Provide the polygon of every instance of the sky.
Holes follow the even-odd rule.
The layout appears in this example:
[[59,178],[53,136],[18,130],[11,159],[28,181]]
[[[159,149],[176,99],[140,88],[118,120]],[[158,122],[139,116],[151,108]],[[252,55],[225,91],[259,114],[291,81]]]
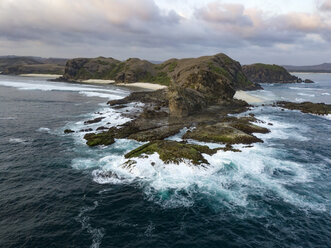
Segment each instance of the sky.
[[259,62],[266,63],[301,65],[308,65],[331,62],[331,0],[0,0],[0,55],[14,55],[70,58],[79,57],[93,57],[100,56],[124,59],[135,57],[157,61],[162,61],[174,57],[178,58],[211,55],[222,52],[237,60],[242,64],[247,64]]

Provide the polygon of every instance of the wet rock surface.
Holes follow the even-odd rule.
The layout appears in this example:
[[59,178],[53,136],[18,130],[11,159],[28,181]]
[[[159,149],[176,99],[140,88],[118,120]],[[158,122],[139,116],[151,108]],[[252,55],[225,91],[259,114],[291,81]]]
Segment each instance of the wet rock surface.
[[330,104],[320,103],[304,102],[300,103],[296,103],[284,101],[280,101],[275,104],[275,105],[280,107],[292,110],[299,110],[304,113],[308,113],[320,115],[326,115],[331,114],[331,106]]
[[191,131],[188,131],[183,137],[183,139],[192,139],[205,142],[212,142],[225,144],[229,145],[236,144],[250,144],[258,142],[263,142],[262,140],[253,135],[253,133],[266,133],[270,132],[267,128],[260,127],[250,122],[256,119],[251,117],[243,118],[227,117],[217,123],[209,124],[200,124],[196,126],[196,128]]
[[202,154],[212,155],[216,153],[218,149],[211,149],[207,146],[204,146],[192,144],[188,144],[181,142],[172,141],[166,140],[156,140],[158,141],[153,141],[141,146],[125,155],[125,158],[130,159],[134,158],[138,158],[144,155],[150,155],[154,153],[158,153],[161,160],[165,163],[177,163],[183,162],[186,160],[190,160],[194,165],[205,164],[209,164],[207,160],[203,156]]
[[[169,89],[165,89],[152,92],[135,92],[123,99],[107,102],[111,107],[115,106],[122,109],[129,104],[140,102],[144,104],[141,111],[122,112],[124,116],[134,119],[116,127],[112,127],[103,132],[103,126],[96,130],[101,132],[85,134],[85,138],[89,146],[105,145],[110,145],[114,143],[116,139],[126,138],[149,143],[142,146],[127,154],[125,158],[132,159],[125,165],[129,167],[134,163],[133,158],[149,155],[156,152],[165,163],[178,163],[185,160],[189,160],[194,164],[208,164],[201,154],[215,154],[217,150],[232,151],[240,151],[232,148],[232,144],[251,144],[257,142],[262,142],[262,140],[254,136],[253,133],[268,133],[268,129],[252,124],[259,122],[252,114],[240,118],[227,116],[230,114],[234,114],[243,112],[248,110],[250,106],[244,101],[229,99],[225,101],[221,101],[217,104],[200,106],[200,109],[188,114],[174,115],[170,109],[169,94]],[[220,143],[225,145],[225,148],[209,149],[208,147],[190,144],[185,141],[191,139],[206,142]],[[183,135],[183,141],[176,141],[164,140],[169,137],[178,134],[183,128],[194,129]]]
[[76,132],[70,129],[65,129],[64,132],[66,134],[73,133]]
[[102,121],[105,117],[99,117],[92,120],[89,120],[84,122],[85,125],[97,123]]

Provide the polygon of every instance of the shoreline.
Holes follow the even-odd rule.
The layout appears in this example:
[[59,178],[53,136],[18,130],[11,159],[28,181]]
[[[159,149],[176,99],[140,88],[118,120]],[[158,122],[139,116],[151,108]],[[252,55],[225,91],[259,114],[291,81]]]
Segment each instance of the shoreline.
[[133,89],[144,90],[148,90],[155,91],[160,89],[164,89],[168,87],[167,86],[159,84],[149,83],[141,82],[138,82],[134,83],[118,83],[113,85],[120,86],[121,86]]
[[245,91],[239,90],[238,92],[237,90],[233,98],[240,100],[246,101],[249,104],[256,104],[265,102],[265,100],[261,98],[251,95]]
[[26,77],[34,77],[49,78],[54,78],[54,79],[63,76],[59,74],[41,74],[35,73],[31,73],[29,74],[20,74],[17,76]]

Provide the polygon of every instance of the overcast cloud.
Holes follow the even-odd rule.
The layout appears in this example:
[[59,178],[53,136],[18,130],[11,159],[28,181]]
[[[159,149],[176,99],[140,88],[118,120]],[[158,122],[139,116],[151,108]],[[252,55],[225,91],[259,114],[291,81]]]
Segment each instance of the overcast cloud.
[[[186,1],[181,1],[181,9],[171,8],[152,0],[14,0],[0,0],[0,54],[30,55],[60,57],[85,57],[104,56],[125,59],[131,57],[139,57],[152,60],[163,60],[172,57],[189,57],[224,52],[243,63],[263,62],[285,64],[312,64],[326,62],[331,62],[331,0],[324,1],[316,0],[302,0],[311,2],[311,10],[300,10],[300,0],[292,0],[298,3],[298,11],[278,12],[256,7],[252,8],[243,1],[207,1],[203,4],[195,5],[187,4],[186,8],[190,8],[189,13],[183,13],[183,5]],[[168,3],[174,5],[176,1],[172,0]]]

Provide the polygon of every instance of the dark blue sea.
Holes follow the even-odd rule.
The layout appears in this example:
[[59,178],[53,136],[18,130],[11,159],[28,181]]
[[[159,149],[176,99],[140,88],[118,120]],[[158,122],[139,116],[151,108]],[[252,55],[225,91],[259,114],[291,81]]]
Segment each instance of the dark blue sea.
[[[85,145],[81,129],[118,125],[130,120],[123,116],[124,112],[141,108],[141,103],[134,103],[121,110],[112,109],[106,106],[107,100],[122,98],[130,93],[127,89],[109,86],[73,84],[50,82],[44,79],[7,76],[0,76],[0,247],[186,247],[331,247],[331,116],[318,116],[266,106],[257,105],[249,111],[265,122],[260,124],[271,129],[271,133],[257,135],[265,142],[250,148],[243,148],[241,153],[219,151],[216,155],[205,157],[211,164],[206,168],[198,168],[183,162],[178,165],[164,165],[156,154],[137,160],[137,165],[130,170],[123,167],[125,153],[142,144],[131,140],[121,139],[109,147],[90,148]],[[276,100],[307,101],[331,103],[331,74],[306,74],[300,77],[314,79],[316,84],[263,85],[265,90],[250,93],[269,102]],[[85,125],[84,121],[101,116],[105,118],[98,124]],[[79,132],[65,135],[63,131],[68,128]],[[179,134],[169,139],[181,140]],[[213,147],[217,144],[206,144]]]

